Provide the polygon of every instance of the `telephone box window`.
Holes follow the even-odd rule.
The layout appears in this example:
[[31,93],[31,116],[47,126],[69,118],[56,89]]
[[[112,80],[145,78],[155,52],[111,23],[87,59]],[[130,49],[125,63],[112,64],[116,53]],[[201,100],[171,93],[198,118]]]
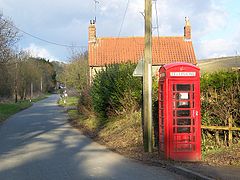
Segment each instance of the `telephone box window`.
[[189,118],[186,119],[180,118],[177,120],[177,125],[191,125],[191,119]]
[[177,93],[177,99],[180,100],[188,100],[189,98],[189,93]]
[[177,110],[177,117],[189,117],[190,115],[190,110]]
[[177,129],[177,133],[190,133],[190,127],[178,127]]
[[191,125],[191,119],[190,118],[184,119],[185,118],[181,118],[177,119],[177,124],[179,127],[177,129],[177,133],[190,133],[190,127],[180,127],[182,126],[186,126]]
[[177,102],[177,108],[190,108],[190,102]]
[[178,84],[176,85],[177,87],[177,91],[190,91],[190,84]]

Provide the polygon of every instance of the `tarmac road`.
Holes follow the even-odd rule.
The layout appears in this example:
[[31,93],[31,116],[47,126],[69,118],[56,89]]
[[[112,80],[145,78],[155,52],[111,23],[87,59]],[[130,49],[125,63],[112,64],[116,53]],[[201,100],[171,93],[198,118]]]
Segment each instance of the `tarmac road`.
[[145,165],[112,152],[83,135],[79,131],[72,128],[67,122],[67,115],[63,112],[63,108],[59,107],[57,104],[58,95],[52,95],[52,96],[35,104],[30,108],[20,112],[10,118],[2,124],[0,124],[0,180],[70,180],[93,179],[133,179],[142,180],[165,179],[184,179],[183,177],[170,172],[163,168]]

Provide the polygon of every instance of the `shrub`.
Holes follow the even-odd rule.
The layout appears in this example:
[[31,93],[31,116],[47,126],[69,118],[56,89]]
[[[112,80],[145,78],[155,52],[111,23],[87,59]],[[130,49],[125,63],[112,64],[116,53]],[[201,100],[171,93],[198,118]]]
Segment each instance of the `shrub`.
[[239,85],[240,75],[240,73],[239,72],[227,71],[218,71],[220,72],[210,73],[206,73],[202,75],[201,80],[201,91],[205,93],[206,93],[211,89],[218,91],[221,90],[226,90],[232,86],[233,85]]
[[234,72],[217,72],[210,74],[204,74],[201,79],[201,91],[202,113],[202,120],[203,124],[208,125],[226,125],[226,122],[229,117],[232,116],[236,123],[240,125],[239,119],[240,117],[239,106],[240,108],[240,85],[239,81],[240,77],[240,73]]
[[[240,81],[239,83],[240,76],[240,72],[216,72],[211,74],[204,74],[201,79],[201,101],[202,107],[201,105],[202,124],[210,126],[228,126],[228,119],[231,118],[233,119],[233,126],[240,127]],[[226,135],[226,131],[208,130],[204,130],[203,139],[207,138],[209,142],[208,143],[212,145],[213,144],[210,140],[213,134],[215,136],[217,145],[220,146],[222,141],[225,144],[227,144]],[[233,132],[236,142],[240,136],[240,132]]]
[[115,64],[106,66],[106,68],[96,74],[91,89],[91,94],[93,106],[94,111],[101,117],[107,118],[108,116],[124,114],[127,114],[134,111],[139,110],[140,104],[141,104],[142,82],[140,78],[133,77],[132,74],[136,66],[135,64],[128,63],[124,64]]
[[90,95],[90,87],[88,86],[85,88],[84,88],[80,94],[79,100],[78,103],[78,111],[79,113],[88,117],[92,114],[93,109],[92,104],[92,99]]

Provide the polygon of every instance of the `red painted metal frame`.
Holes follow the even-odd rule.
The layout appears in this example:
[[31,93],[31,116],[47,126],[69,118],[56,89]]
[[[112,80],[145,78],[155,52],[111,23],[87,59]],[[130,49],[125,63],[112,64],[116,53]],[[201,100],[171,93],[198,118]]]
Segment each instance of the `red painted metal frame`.
[[[163,154],[166,159],[169,159],[185,161],[197,161],[201,160],[201,128],[200,105],[200,73],[199,68],[191,64],[185,63],[173,63],[163,66],[159,71],[159,140],[159,148],[160,154]],[[186,90],[178,90],[177,92],[177,87],[190,87]],[[187,115],[183,114],[187,112]],[[178,118],[176,114],[176,113],[178,113]]]

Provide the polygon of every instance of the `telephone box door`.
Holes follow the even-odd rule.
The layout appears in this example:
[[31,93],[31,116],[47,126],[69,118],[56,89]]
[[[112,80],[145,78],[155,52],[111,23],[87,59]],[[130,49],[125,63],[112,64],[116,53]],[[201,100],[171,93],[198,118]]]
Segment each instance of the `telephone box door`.
[[201,136],[200,111],[199,113],[200,107],[200,103],[198,99],[200,99],[200,95],[199,82],[191,81],[179,81],[170,81],[169,86],[169,130],[169,157],[176,160],[201,160],[201,148],[200,146]]

